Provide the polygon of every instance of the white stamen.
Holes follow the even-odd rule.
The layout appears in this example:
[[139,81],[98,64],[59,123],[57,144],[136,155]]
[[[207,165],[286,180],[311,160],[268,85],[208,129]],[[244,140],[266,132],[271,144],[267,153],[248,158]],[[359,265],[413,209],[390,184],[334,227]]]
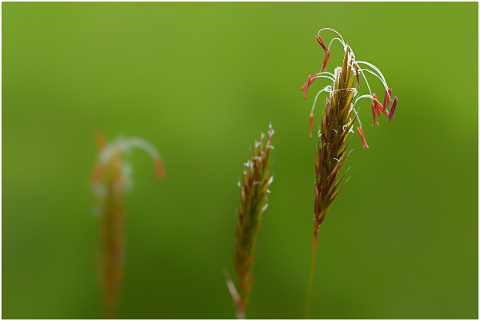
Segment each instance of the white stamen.
[[325,91],[327,92],[331,92],[332,88],[331,86],[326,86],[326,87],[319,91],[315,97],[313,105],[311,112],[312,114],[314,111],[317,99],[320,94]]
[[373,100],[373,96],[371,95],[366,94],[364,95],[363,95],[357,98],[354,103],[355,104],[361,99],[365,98],[369,98]]
[[122,149],[124,148],[129,149],[133,147],[138,147],[136,148],[142,149],[148,153],[150,157],[154,160],[159,158],[160,156],[159,152],[156,149],[153,145],[144,140],[140,138],[133,137],[128,139],[124,140],[121,141]]
[[161,157],[159,153],[154,146],[142,139],[135,137],[125,139],[120,138],[116,141],[109,144],[103,148],[99,156],[99,161],[104,164],[108,163],[115,154],[119,152],[130,153],[132,148],[135,147],[144,150],[153,160],[157,160]]
[[254,167],[253,166],[253,162],[249,160],[248,159],[247,163],[244,163],[244,165],[250,168]]
[[359,123],[360,127],[362,127],[362,126],[359,115],[358,114],[355,108],[353,108],[353,110],[357,116],[357,118],[356,118]]
[[369,83],[365,75],[365,73],[363,73],[363,69],[359,66],[358,65],[359,72],[362,76],[366,84],[370,95],[372,95],[372,93],[371,89],[369,85]]
[[379,75],[372,71],[368,69],[362,69],[362,71],[366,71],[375,76],[381,81],[386,90],[388,95],[391,96],[388,93],[388,86],[384,80],[385,79],[382,79]]
[[[342,130],[345,131],[345,127],[349,127],[349,131],[347,132],[351,133],[355,133],[354,132],[352,128],[354,126],[351,126],[352,122],[352,120],[353,119],[349,118],[349,122],[347,124],[343,125]],[[352,106],[349,112],[351,112],[352,111],[353,105]]]
[[332,73],[325,71],[323,72],[318,72],[317,75],[318,78],[318,75],[323,75],[325,74],[332,77],[333,79],[334,75]]
[[378,73],[385,84],[387,83],[384,76],[383,75],[379,69],[374,65],[368,62],[364,61],[357,61],[357,65],[360,64],[364,64],[372,68]]
[[271,184],[273,181],[273,176],[271,176],[268,181],[267,186],[271,185]]
[[332,39],[329,44],[327,48],[329,51],[332,44],[335,40],[338,40],[342,45],[342,46],[344,49],[345,51],[345,48],[346,44],[344,43],[342,39],[338,38],[336,38],[336,37]]
[[336,67],[334,71],[334,77],[336,80],[340,78],[339,77],[341,73],[342,68],[340,67]]
[[322,32],[324,30],[329,30],[335,33],[341,38],[341,42],[344,44],[345,42],[343,38],[340,33],[335,30],[331,28],[323,28],[319,30],[317,34],[319,36],[320,36],[320,32]]
[[271,124],[269,126],[269,131],[268,132],[270,136],[274,136],[273,135],[275,132]]
[[332,81],[335,81],[334,77],[333,79],[333,74],[332,77],[322,75],[318,75],[314,78],[324,78],[328,79]]

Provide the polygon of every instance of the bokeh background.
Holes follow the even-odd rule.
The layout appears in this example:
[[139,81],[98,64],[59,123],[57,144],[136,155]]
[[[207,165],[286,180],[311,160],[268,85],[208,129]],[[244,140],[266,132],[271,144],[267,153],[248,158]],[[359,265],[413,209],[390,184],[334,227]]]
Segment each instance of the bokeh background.
[[[377,64],[400,100],[392,123],[382,116],[380,127],[372,127],[369,101],[363,100],[360,115],[370,149],[363,150],[358,135],[352,135],[351,178],[332,207],[319,235],[312,318],[478,318],[478,3],[3,3],[2,166],[2,298],[3,318],[102,318],[102,298],[96,278],[95,254],[98,247],[98,221],[91,212],[95,202],[89,187],[90,174],[97,159],[94,137],[101,130],[109,141],[121,135],[142,137],[157,146],[165,160],[166,180],[157,181],[149,157],[140,151],[131,155],[136,186],[127,199],[126,267],[118,318],[231,318],[235,314],[222,272],[224,268],[233,273],[234,217],[238,199],[237,183],[251,146],[271,122],[275,128],[273,162],[275,178],[258,240],[258,257],[255,268],[256,278],[248,312],[250,318],[302,318],[304,310],[313,235],[314,160],[316,140],[308,137],[308,118],[315,91],[322,87],[321,80],[314,83],[305,102],[299,89],[310,73],[320,70],[324,54],[314,37],[320,27],[335,27],[355,50],[357,58]],[[341,63],[342,51],[339,45],[333,48],[329,68]],[[382,85],[372,79],[373,88],[383,97]],[[323,107],[318,106],[316,125]]]

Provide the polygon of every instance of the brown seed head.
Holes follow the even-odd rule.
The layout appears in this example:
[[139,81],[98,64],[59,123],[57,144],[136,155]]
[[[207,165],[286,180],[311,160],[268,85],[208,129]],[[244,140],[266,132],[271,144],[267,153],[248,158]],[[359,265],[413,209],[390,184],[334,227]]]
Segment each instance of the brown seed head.
[[355,78],[351,68],[353,66],[348,61],[348,52],[346,52],[344,58],[344,62],[341,68],[337,71],[333,90],[330,97],[322,122],[316,156],[315,170],[316,172],[316,185],[314,209],[315,213],[315,237],[321,224],[325,218],[329,207],[341,188],[340,184],[343,180],[343,177],[338,179],[342,167],[348,157],[349,153],[346,149],[348,145],[348,135],[353,125],[355,118],[352,114],[351,104],[354,96],[353,83]]
[[260,141],[255,143],[253,154],[248,160],[245,166],[247,167],[243,174],[242,183],[238,183],[240,193],[240,197],[237,216],[236,217],[236,246],[234,263],[238,281],[235,291],[231,290],[232,284],[227,283],[231,294],[237,306],[237,316],[244,317],[253,282],[253,266],[256,256],[256,252],[255,248],[258,231],[262,218],[264,212],[267,208],[267,194],[270,192],[268,188],[273,181],[273,177],[270,168],[270,156],[273,149],[272,140],[274,130],[270,124],[267,138],[264,143],[263,133]]
[[122,153],[135,147],[145,150],[154,160],[158,177],[163,177],[164,171],[160,156],[154,147],[145,141],[138,138],[132,138],[122,139],[106,145],[103,135],[98,135],[96,140],[99,151],[98,161],[94,169],[91,181],[91,186],[96,198],[100,229],[100,237],[98,259],[98,273],[105,301],[105,317],[114,318],[123,277],[124,261],[124,232],[125,210],[125,197],[128,192],[132,180],[129,175],[128,165],[122,157]]
[[[341,170],[350,152],[346,151],[349,141],[348,135],[352,130],[355,121],[359,122],[357,129],[358,135],[360,136],[363,148],[369,148],[358,115],[356,104],[361,99],[370,98],[373,118],[373,124],[378,124],[378,118],[383,112],[391,121],[398,99],[395,97],[391,110],[387,110],[392,90],[387,85],[385,79],[379,69],[370,63],[356,60],[355,55],[350,47],[345,42],[340,34],[333,29],[325,28],[320,30],[316,39],[325,52],[325,56],[321,71],[315,77],[329,78],[333,80],[332,84],[323,88],[316,96],[310,117],[309,128],[310,137],[312,134],[314,109],[318,94],[324,91],[328,93],[327,104],[324,115],[321,120],[321,125],[315,163],[316,179],[315,201],[314,205],[315,219],[315,240],[320,226],[324,220],[330,205],[343,186],[344,174],[340,175]],[[330,46],[333,41],[339,41],[344,47],[344,59],[341,67],[337,67],[333,73],[325,72],[326,67],[330,54]],[[370,86],[365,74],[373,74],[387,88],[383,104],[380,103],[376,95],[370,91]],[[328,30],[337,34],[328,47],[320,36],[320,31]],[[369,93],[364,95],[358,95],[358,88],[360,88],[360,73],[364,77]],[[310,75],[302,90],[306,91],[310,83]],[[353,85],[355,77],[357,85]]]

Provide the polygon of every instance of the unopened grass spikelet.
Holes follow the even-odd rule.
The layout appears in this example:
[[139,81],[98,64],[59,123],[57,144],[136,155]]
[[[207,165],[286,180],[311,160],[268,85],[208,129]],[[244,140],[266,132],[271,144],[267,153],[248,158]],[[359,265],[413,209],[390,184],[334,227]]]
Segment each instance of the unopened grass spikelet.
[[264,137],[263,133],[260,141],[256,142],[253,153],[245,164],[246,168],[243,174],[242,182],[238,182],[240,197],[237,215],[236,216],[236,242],[234,263],[237,276],[237,288],[233,283],[227,273],[226,276],[228,289],[234,301],[237,311],[237,318],[246,318],[246,310],[253,283],[253,267],[256,256],[256,251],[255,247],[260,223],[264,212],[267,208],[267,194],[271,192],[268,189],[273,180],[270,168],[270,156],[273,149],[272,138],[274,131],[270,124],[265,145],[263,144]]

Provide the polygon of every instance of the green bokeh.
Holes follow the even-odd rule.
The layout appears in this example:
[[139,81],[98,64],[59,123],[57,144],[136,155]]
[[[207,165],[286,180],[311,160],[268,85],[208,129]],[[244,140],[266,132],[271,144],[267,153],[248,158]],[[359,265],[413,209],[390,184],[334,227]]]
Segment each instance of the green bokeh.
[[[352,136],[351,179],[333,204],[319,236],[312,317],[319,318],[478,318],[478,259],[478,3],[3,3],[3,122],[2,308],[4,318],[102,318],[102,301],[96,278],[97,221],[90,212],[95,203],[87,182],[96,159],[94,134],[102,130],[110,141],[120,134],[143,137],[158,147],[165,160],[166,180],[156,181],[150,159],[140,152],[131,156],[136,187],[128,197],[126,267],[118,318],[230,318],[235,316],[222,271],[233,271],[234,215],[238,199],[237,183],[250,147],[271,122],[275,128],[273,162],[275,178],[259,236],[256,275],[248,316],[252,318],[302,318],[305,303],[313,233],[314,163],[316,140],[308,137],[308,116],[319,81],[313,84],[306,102],[299,90],[308,75],[320,69],[324,54],[314,37],[320,27],[335,27],[355,50],[357,58],[377,64],[400,100],[392,123],[381,117],[381,127],[371,127],[371,110],[366,100],[360,114],[370,150],[363,150],[358,135]],[[339,45],[332,52],[330,68],[339,63],[342,55]],[[383,97],[382,85],[372,80],[373,88]]]

